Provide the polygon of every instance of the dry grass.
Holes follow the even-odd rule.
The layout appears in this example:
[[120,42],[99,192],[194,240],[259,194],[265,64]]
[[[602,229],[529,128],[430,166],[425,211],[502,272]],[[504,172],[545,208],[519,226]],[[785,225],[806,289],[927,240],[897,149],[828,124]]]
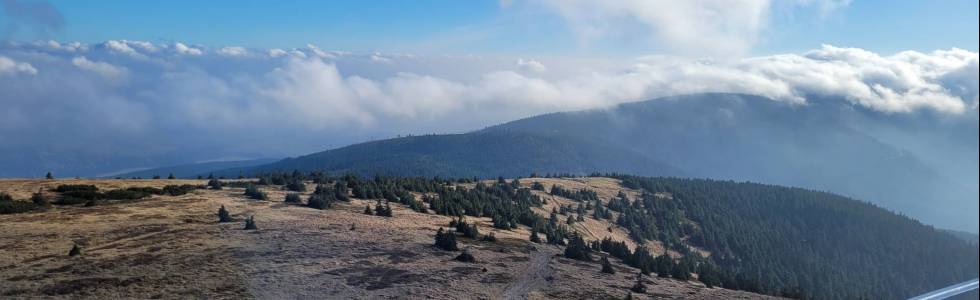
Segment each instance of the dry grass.
[[[270,299],[293,298],[363,299],[385,298],[498,299],[508,295],[535,299],[554,298],[621,299],[635,280],[635,270],[613,260],[619,272],[614,275],[601,274],[599,264],[573,261],[558,257],[560,247],[530,244],[526,227],[510,231],[492,229],[489,219],[467,218],[479,222],[481,233],[494,232],[499,242],[487,243],[460,238],[460,247],[470,249],[478,263],[464,263],[451,260],[458,252],[446,252],[430,247],[436,228],[448,225],[449,217],[417,213],[393,204],[395,218],[362,215],[365,204],[375,205],[373,200],[354,200],[323,211],[281,203],[286,192],[263,187],[272,201],[253,201],[242,196],[242,189],[200,190],[180,197],[158,196],[139,201],[87,207],[56,207],[40,212],[0,216],[0,298],[251,298]],[[195,180],[0,180],[0,190],[23,199],[33,192],[63,184],[94,184],[103,189],[174,184],[204,184]],[[755,298],[759,295],[715,288],[709,289],[698,283],[648,278],[649,295],[633,295],[639,299],[654,297],[703,299]],[[558,183],[568,188],[591,187],[605,200],[619,192],[618,182],[609,178],[589,179],[540,179],[547,185]],[[621,228],[609,233],[607,223],[591,220],[574,225],[576,229],[595,239],[609,235],[618,240],[628,240]],[[259,231],[243,231],[241,222],[217,224],[215,213],[222,204],[239,220],[255,215]],[[74,242],[82,246],[82,255],[70,257],[66,254]]]

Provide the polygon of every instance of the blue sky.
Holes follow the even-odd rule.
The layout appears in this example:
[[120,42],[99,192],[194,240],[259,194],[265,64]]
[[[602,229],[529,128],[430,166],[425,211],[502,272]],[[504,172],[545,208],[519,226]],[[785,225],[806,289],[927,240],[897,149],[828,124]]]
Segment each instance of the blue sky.
[[[43,37],[24,30],[8,35],[9,39],[25,41],[50,38],[62,41],[79,41],[93,43],[114,39],[142,40],[154,42],[181,42],[214,47],[232,45],[259,48],[291,48],[313,43],[325,49],[363,52],[374,51],[416,53],[559,55],[584,56],[633,56],[665,52],[658,42],[638,42],[622,37],[582,43],[573,30],[566,26],[567,20],[534,4],[518,0],[505,6],[498,1],[218,1],[83,1],[57,0],[49,2],[64,16],[64,26]],[[892,53],[903,50],[928,51],[956,47],[977,52],[978,38],[978,0],[903,1],[858,0],[827,13],[815,8],[782,8],[774,3],[768,22],[746,54],[767,54],[802,51],[817,48],[822,44],[861,48],[882,53]]]

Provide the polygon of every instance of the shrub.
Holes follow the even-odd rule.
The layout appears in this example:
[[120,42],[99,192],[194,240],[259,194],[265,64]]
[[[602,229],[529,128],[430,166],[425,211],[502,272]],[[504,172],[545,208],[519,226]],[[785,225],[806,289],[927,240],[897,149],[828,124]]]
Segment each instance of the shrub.
[[601,260],[602,269],[601,270],[602,273],[613,274],[617,273],[616,272],[612,265],[608,259],[608,258],[604,256]]
[[114,189],[116,190],[111,190],[105,193],[104,196],[106,199],[121,200],[130,200],[141,199],[150,196],[150,194],[141,191],[125,189]]
[[544,185],[541,183],[537,181],[536,181],[532,183],[531,187],[533,190],[544,191],[545,189]]
[[482,237],[482,241],[489,242],[496,242],[497,240],[494,234],[492,233],[488,233],[490,234],[487,234]]
[[458,250],[455,233],[453,230],[445,231],[440,227],[436,234],[434,246],[440,249],[448,251],[454,251]]
[[456,228],[456,231],[462,234],[466,237],[473,239],[477,239],[479,236],[479,232],[476,224],[469,225],[461,216],[459,219],[453,222],[450,222],[450,226]]
[[577,234],[573,234],[569,241],[568,245],[564,252],[564,256],[568,258],[579,260],[587,261],[591,261],[590,249],[585,243],[581,236]]
[[529,239],[531,242],[538,243],[542,243],[542,241],[540,237],[537,233],[536,231],[532,230],[532,232]]
[[245,223],[244,230],[257,230],[257,227],[254,220],[254,216],[250,216],[249,218],[245,220]]
[[14,200],[10,195],[4,193],[0,193],[0,214],[8,214],[21,213],[31,211],[38,207],[33,202],[23,201],[18,201]]
[[322,194],[313,194],[309,196],[307,203],[307,207],[318,209],[326,209],[332,207],[332,200],[327,197],[326,195]]
[[246,186],[245,190],[244,195],[256,200],[265,200],[267,199],[267,195],[263,192],[257,187],[257,186],[249,184],[251,185]]
[[211,177],[207,183],[208,188],[211,189],[216,190],[220,190],[223,188],[223,184],[219,180]]
[[140,192],[148,194],[161,195],[165,192],[161,189],[153,187],[129,187],[125,189],[127,190],[139,192]]
[[[285,196],[284,201],[286,203],[299,203],[301,202],[301,198],[299,194],[295,193],[290,193]],[[312,195],[311,198],[315,198]]]
[[462,262],[465,262],[472,263],[476,261],[474,256],[467,250],[463,250],[462,253],[455,257],[455,260]]
[[304,192],[306,191],[306,187],[304,183],[302,181],[298,180],[294,180],[285,185],[285,188],[290,191],[300,192]]
[[48,171],[45,177],[46,179],[50,180],[54,179],[54,177],[52,173],[52,172]]
[[176,179],[176,178],[173,173],[170,173],[167,178],[167,179],[171,180]]
[[97,187],[93,185],[71,184],[64,184],[56,187],[55,191],[60,193],[76,191],[98,191]]
[[90,202],[94,204],[96,200],[104,199],[106,196],[99,192],[95,189],[66,189],[58,200],[54,202],[54,204],[63,205],[73,205],[86,203],[90,203]]
[[184,184],[186,185],[168,185],[163,187],[162,192],[164,194],[172,196],[180,196],[188,193],[198,188],[194,185]]
[[228,210],[222,205],[219,209],[217,214],[219,219],[219,222],[222,223],[229,222],[233,221],[233,220]]
[[634,292],[642,294],[646,292],[646,288],[642,281],[642,275],[638,275],[636,283],[632,286],[630,290]]
[[76,244],[74,244],[72,248],[70,250],[68,254],[70,256],[76,256],[81,254],[81,248]]
[[363,213],[367,215],[373,215],[373,212],[371,208],[370,209],[370,205],[366,205],[365,209]]
[[41,207],[45,207],[50,206],[50,204],[47,198],[39,191],[40,192],[33,193],[31,199],[32,203],[36,206]]

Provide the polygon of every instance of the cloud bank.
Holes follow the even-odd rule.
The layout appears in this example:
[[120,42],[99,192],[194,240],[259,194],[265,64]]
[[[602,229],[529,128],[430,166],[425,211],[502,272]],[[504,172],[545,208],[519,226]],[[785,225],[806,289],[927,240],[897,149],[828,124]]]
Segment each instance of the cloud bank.
[[50,42],[0,45],[0,106],[0,132],[8,141],[6,146],[18,149],[86,148],[96,142],[115,151],[145,152],[147,148],[178,150],[190,143],[219,153],[245,151],[273,156],[299,154],[370,138],[388,137],[395,134],[468,131],[504,121],[552,111],[596,108],[664,96],[703,92],[732,92],[754,94],[803,106],[815,101],[835,101],[887,115],[927,112],[948,117],[976,116],[978,93],[978,53],[957,49],[941,50],[925,53],[911,51],[884,55],[860,49],[826,46],[806,52],[717,61],[655,56],[601,62],[570,59],[464,56],[427,56],[379,53],[360,54],[323,50],[313,45],[295,49],[249,49],[234,46],[211,48],[180,43],[164,44],[137,41],[116,40],[95,44]]
[[737,56],[744,53],[752,47],[769,25],[772,15],[782,10],[789,11],[801,10],[814,11],[822,17],[849,5],[850,0],[799,0],[781,1],[759,0],[695,0],[685,1],[651,0],[597,1],[583,0],[532,0],[528,1],[545,11],[554,13],[562,17],[583,43],[589,43],[604,38],[632,40],[636,39],[675,53],[716,56]]

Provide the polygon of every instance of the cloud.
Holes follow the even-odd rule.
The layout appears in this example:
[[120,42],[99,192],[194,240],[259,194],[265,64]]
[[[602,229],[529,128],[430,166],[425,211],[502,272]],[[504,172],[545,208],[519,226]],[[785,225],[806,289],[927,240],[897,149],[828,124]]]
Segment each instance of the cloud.
[[325,140],[295,137],[317,136],[338,144],[396,133],[459,132],[542,113],[564,110],[598,108],[624,102],[698,92],[733,92],[759,95],[804,106],[817,101],[830,101],[888,115],[928,112],[954,119],[976,109],[978,90],[978,53],[957,49],[922,52],[909,51],[884,55],[860,49],[826,46],[806,52],[721,60],[699,60],[673,56],[653,56],[625,59],[594,61],[547,57],[541,61],[508,57],[397,55],[382,53],[347,54],[315,48],[256,50],[252,53],[268,53],[241,59],[237,51],[223,48],[196,56],[174,55],[177,46],[118,40],[91,47],[61,43],[0,45],[0,106],[4,106],[0,135],[20,137],[13,144],[45,150],[53,144],[83,148],[97,138],[101,147],[133,153],[195,145],[221,155],[244,149],[268,155],[291,155],[323,149]]
[[533,60],[526,60],[519,58],[516,63],[516,67],[520,70],[524,72],[537,73],[543,73],[547,71],[547,68],[541,63],[537,61]]
[[92,61],[83,56],[72,58],[72,64],[81,69],[91,71],[110,79],[120,79],[126,75],[126,69],[103,62]]
[[[769,0],[697,0],[683,1],[649,0],[596,1],[584,0],[531,0],[537,6],[562,17],[583,43],[591,43],[597,40],[610,37],[622,40],[640,40],[661,49],[684,55],[735,56],[745,53],[757,42],[759,34],[768,26],[774,2]],[[779,3],[791,7],[817,7],[824,15],[848,5],[849,0],[799,0]]]
[[248,55],[248,52],[245,48],[236,46],[226,46],[228,47],[223,47],[217,50],[217,53],[221,55],[228,56],[239,57]]
[[5,56],[0,55],[0,75],[9,74],[18,74],[20,73],[32,75],[36,75],[38,72],[32,65],[28,63],[18,62],[12,59]]
[[274,58],[284,56],[288,54],[285,50],[275,48],[273,49],[269,49],[267,53],[269,57],[273,57]]
[[185,55],[198,56],[203,54],[203,50],[199,49],[200,48],[191,47],[179,42],[175,42],[173,47],[175,52],[181,55]]

